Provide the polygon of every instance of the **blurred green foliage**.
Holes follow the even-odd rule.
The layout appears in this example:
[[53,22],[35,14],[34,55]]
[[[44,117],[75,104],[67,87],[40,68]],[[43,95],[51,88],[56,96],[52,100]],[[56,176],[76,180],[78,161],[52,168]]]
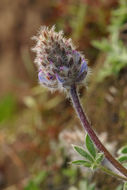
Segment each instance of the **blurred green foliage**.
[[47,172],[46,171],[42,171],[40,172],[35,176],[33,180],[31,179],[28,183],[24,189],[25,190],[42,190],[40,188],[40,184],[45,180],[47,176]]
[[[93,183],[90,184],[90,181],[86,178],[82,178],[78,180],[78,184],[77,181],[78,170],[76,168],[70,167],[71,168],[67,168],[60,171],[62,171],[62,175],[65,180],[66,178],[66,184],[59,184],[61,180],[60,179],[60,173],[57,173],[56,171],[55,175],[52,176],[52,180],[54,177],[54,179],[58,178],[58,180],[56,182],[55,186],[54,186],[51,188],[55,190],[57,189],[76,190],[95,190],[95,184]],[[26,188],[25,186],[24,190],[41,190],[43,188],[48,189],[48,185],[51,183],[48,184],[49,175],[50,177],[51,173],[49,172],[43,171],[37,174],[29,181],[27,183]]]
[[[72,35],[72,39],[79,40],[81,36],[79,36],[83,33],[85,21],[86,19],[87,10],[87,6],[83,3],[79,3],[81,4],[78,4],[78,6],[71,6],[70,10],[70,14],[72,11],[73,18],[70,23],[70,27],[71,26],[73,31]],[[75,14],[76,12],[76,16]]]
[[77,177],[77,173],[78,175],[77,170],[78,169],[71,167],[70,168],[66,169],[68,168],[62,170],[63,175],[67,177],[68,178],[69,178],[70,183],[73,184],[74,184]]
[[115,189],[118,190],[122,190],[123,189],[122,185],[120,185]]
[[67,190],[95,190],[95,184],[91,183],[90,185],[86,179],[83,180],[82,179],[79,183],[78,188],[76,187],[71,187]]
[[125,182],[124,185],[123,190],[127,190],[127,182]]
[[[101,81],[106,77],[112,75],[118,75],[122,68],[125,68],[123,67],[127,66],[127,48],[126,46],[127,44],[124,44],[124,40],[123,42],[121,38],[122,32],[123,34],[125,33],[126,35],[127,28],[127,24],[126,26],[127,20],[127,0],[120,0],[120,3],[119,8],[113,11],[112,14],[111,24],[108,26],[109,36],[107,39],[103,39],[102,41],[93,41],[93,43],[92,44],[102,52],[106,52],[106,56],[105,61],[103,66],[100,70],[98,74],[97,80]],[[125,30],[121,30],[125,28]],[[127,34],[126,37],[127,39]]]
[[6,95],[2,98],[0,100],[0,122],[3,122],[9,120],[7,119],[12,119],[12,117],[13,117],[16,110],[17,105],[16,107],[17,102],[16,104],[16,100],[14,96],[15,95],[9,94],[8,94]]

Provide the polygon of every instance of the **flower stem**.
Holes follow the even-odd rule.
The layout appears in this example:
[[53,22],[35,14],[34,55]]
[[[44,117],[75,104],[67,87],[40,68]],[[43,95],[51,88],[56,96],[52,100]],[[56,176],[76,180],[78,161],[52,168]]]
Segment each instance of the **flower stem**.
[[98,166],[101,170],[110,175],[123,180],[126,181],[127,181],[127,178],[119,175],[113,172],[107,168],[103,166],[99,165],[101,166]]
[[107,160],[122,174],[127,177],[127,169],[122,166],[109,152],[104,146],[101,142],[92,128],[86,116],[80,103],[76,88],[75,86],[72,86],[70,90],[70,96],[72,100],[73,106],[74,104],[75,111],[76,111],[83,126],[90,137],[100,152],[103,152]]

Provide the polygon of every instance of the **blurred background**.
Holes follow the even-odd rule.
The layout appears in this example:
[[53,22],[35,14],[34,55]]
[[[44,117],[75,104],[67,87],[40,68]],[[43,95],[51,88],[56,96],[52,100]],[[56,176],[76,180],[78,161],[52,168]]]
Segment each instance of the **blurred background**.
[[34,64],[34,53],[30,51],[34,44],[30,37],[35,36],[41,25],[53,26],[55,23],[57,32],[62,29],[67,37],[71,37],[79,50],[83,52],[89,61],[88,64],[93,69],[88,84],[88,89],[80,88],[80,95],[88,116],[93,126],[100,138],[111,152],[117,155],[117,149],[127,142],[127,50],[127,0],[65,0],[4,0],[0,0],[0,190],[87,190],[121,190],[122,186],[119,181],[98,171],[94,173],[88,170],[78,167],[71,166],[69,163],[75,156],[71,144],[81,145],[84,146],[84,133],[69,100],[65,98],[65,95],[58,92],[52,94],[46,89],[38,85],[37,70]]

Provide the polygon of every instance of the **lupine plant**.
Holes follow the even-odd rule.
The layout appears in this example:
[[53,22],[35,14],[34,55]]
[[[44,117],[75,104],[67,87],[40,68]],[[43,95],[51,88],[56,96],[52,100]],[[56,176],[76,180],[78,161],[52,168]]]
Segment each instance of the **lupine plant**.
[[[36,40],[36,46],[32,49],[36,54],[35,62],[38,69],[38,73],[39,83],[52,91],[59,90],[65,92],[71,100],[74,108],[79,118],[84,129],[87,134],[85,138],[85,143],[86,149],[74,145],[74,150],[85,159],[73,161],[72,164],[82,165],[84,167],[88,167],[94,170],[98,168],[102,170],[108,174],[116,177],[124,181],[126,187],[127,176],[126,161],[127,163],[127,146],[123,147],[119,152],[119,158],[114,158],[100,141],[96,133],[90,123],[82,107],[78,94],[78,87],[84,84],[89,74],[89,68],[86,59],[83,54],[80,53],[73,44],[71,39],[64,38],[62,31],[56,32],[54,26],[50,28],[45,26],[42,26],[37,36],[34,36],[33,39]],[[115,172],[106,166],[103,165],[103,159],[107,159],[112,165],[115,169]]]

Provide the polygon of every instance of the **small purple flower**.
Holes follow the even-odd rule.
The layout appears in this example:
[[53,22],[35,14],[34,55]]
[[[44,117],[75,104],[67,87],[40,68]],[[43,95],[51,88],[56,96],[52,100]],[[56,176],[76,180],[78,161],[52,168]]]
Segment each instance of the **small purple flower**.
[[55,32],[55,27],[53,26],[50,30],[48,27],[44,26],[40,29],[38,36],[34,37],[36,41],[36,45],[33,49],[34,52],[36,52],[36,57],[35,62],[37,65],[39,71],[38,76],[40,84],[41,84],[48,88],[57,90],[58,89],[66,90],[70,88],[74,85],[83,84],[83,82],[86,77],[88,72],[88,68],[87,63],[84,57],[81,53],[77,51],[72,42],[71,39],[67,39],[63,37],[63,33],[62,31],[58,32]]

